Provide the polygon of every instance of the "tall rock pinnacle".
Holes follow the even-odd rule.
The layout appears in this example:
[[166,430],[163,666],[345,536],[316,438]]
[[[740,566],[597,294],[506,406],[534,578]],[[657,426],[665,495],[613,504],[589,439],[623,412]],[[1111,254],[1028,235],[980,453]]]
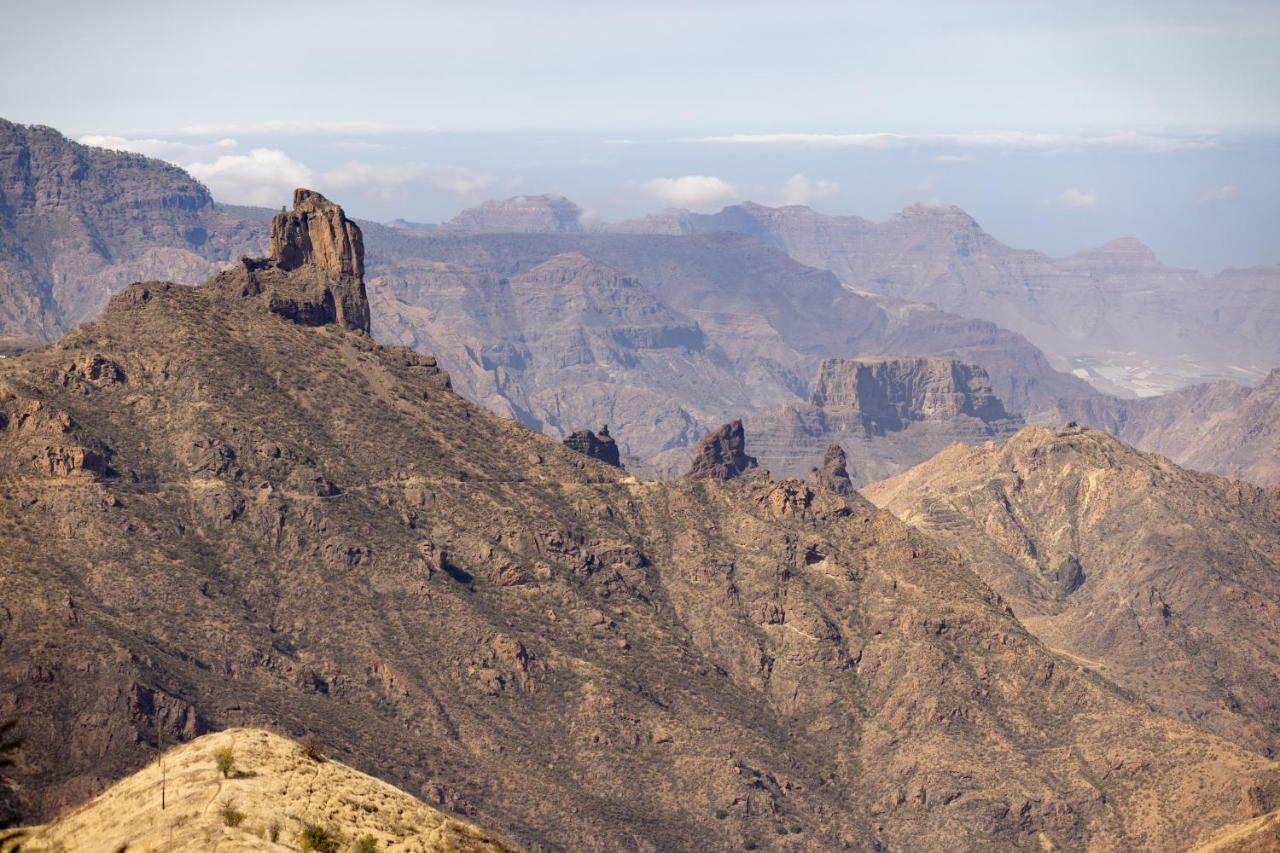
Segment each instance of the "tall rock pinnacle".
[[745,436],[742,421],[736,420],[722,426],[705,437],[695,452],[691,467],[686,476],[695,479],[732,479],[757,466],[757,460],[745,453]]
[[341,208],[315,191],[299,188],[294,192],[294,210],[277,214],[271,222],[268,259],[243,259],[240,266],[222,273],[214,282],[245,297],[262,296],[273,313],[301,325],[337,324],[354,331],[370,332],[370,314],[363,277],[363,240],[360,228],[347,218]]

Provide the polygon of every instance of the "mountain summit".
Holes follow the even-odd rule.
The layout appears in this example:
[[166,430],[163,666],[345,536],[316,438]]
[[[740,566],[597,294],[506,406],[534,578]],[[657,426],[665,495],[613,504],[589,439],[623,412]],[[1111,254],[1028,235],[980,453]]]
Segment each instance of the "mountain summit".
[[215,279],[215,286],[245,296],[263,296],[272,312],[301,325],[321,325],[335,323],[353,331],[370,333],[370,311],[364,283],[364,249],[361,229],[348,219],[341,208],[315,191],[300,188],[294,191],[294,211],[278,213],[271,222],[268,259],[242,258],[240,265],[224,272]]

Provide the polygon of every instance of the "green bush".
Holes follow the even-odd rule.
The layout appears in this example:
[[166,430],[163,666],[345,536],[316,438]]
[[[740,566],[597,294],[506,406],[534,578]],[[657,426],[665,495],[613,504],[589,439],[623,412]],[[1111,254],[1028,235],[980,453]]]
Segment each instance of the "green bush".
[[298,836],[302,850],[307,851],[316,851],[316,853],[338,853],[340,845],[340,840],[337,834],[328,828],[316,825],[307,825]]
[[355,841],[352,849],[357,853],[374,853],[377,849],[377,839],[371,834],[366,834]]
[[219,812],[224,824],[229,827],[237,827],[242,824],[246,816],[243,812],[238,811],[235,807],[233,801],[226,801],[220,807]]
[[325,760],[324,751],[324,742],[319,736],[312,734],[308,734],[299,741],[304,755],[311,760],[320,762]]
[[722,808],[717,808],[714,813],[715,818],[719,820],[723,820],[727,818],[728,814],[728,811]]
[[235,761],[234,750],[232,746],[225,746],[217,749],[213,752],[216,769],[224,778],[228,778],[235,765]]
[[266,839],[273,843],[277,842],[279,838],[281,830],[281,822],[277,819],[271,819],[264,828]]

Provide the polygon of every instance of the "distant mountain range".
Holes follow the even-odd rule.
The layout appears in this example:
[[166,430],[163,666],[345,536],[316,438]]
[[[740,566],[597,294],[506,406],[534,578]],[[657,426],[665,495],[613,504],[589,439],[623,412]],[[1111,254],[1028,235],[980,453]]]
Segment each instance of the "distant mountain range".
[[[984,370],[1005,409],[1030,421],[1081,422],[1122,432],[1128,440],[1209,470],[1273,482],[1265,393],[1246,405],[1247,385],[1221,385],[1196,399],[1200,427],[1155,430],[1154,424],[1179,420],[1189,393],[1136,402],[1107,397],[1056,362],[1103,387],[1147,391],[1208,373],[1261,378],[1280,358],[1269,318],[1280,287],[1269,268],[1224,273],[1212,280],[1164,267],[1131,240],[1061,261],[1003,246],[958,209],[915,206],[882,225],[795,207],[734,206],[709,216],[680,210],[615,225],[586,222],[575,204],[558,196],[529,196],[485,203],[440,225],[364,223],[374,336],[435,354],[463,393],[492,410],[559,437],[608,423],[635,472],[665,476],[684,470],[697,437],[726,420],[804,404],[823,360],[884,356],[951,358]],[[262,252],[271,211],[217,205],[198,181],[157,160],[80,146],[52,130],[3,123],[0,137],[0,356],[49,340],[95,313],[130,280],[198,282],[244,255]],[[924,459],[879,437],[849,457],[883,474]],[[804,469],[822,462],[823,447],[812,436],[803,449],[774,447],[763,457]],[[980,436],[951,422],[933,424],[929,447]]]

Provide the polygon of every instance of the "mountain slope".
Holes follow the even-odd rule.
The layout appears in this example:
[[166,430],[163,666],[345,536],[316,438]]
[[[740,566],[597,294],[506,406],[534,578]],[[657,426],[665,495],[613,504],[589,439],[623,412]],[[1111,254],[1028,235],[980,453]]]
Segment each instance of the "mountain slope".
[[862,490],[870,500],[954,546],[1046,644],[1090,665],[1170,715],[1196,722],[1270,755],[1280,752],[1280,560],[1280,504],[1272,493],[1239,482],[1183,470],[1162,457],[1142,453],[1101,432],[1073,427],[1060,431],[1030,426],[1003,444],[952,447],[910,471]]
[[163,277],[189,283],[201,282],[239,254],[260,252],[265,229],[239,213],[216,206],[205,188],[177,167],[137,155],[97,149],[75,143],[50,128],[17,125],[0,119],[0,337],[50,340],[76,324],[97,315],[110,295],[132,281]]
[[[218,849],[277,851],[298,849],[301,835],[309,829],[323,830],[343,849],[359,838],[372,837],[379,850],[476,852],[512,850],[490,834],[444,813],[383,782],[331,760],[310,758],[300,744],[262,730],[242,728],[206,735],[172,749],[86,803],[58,817],[53,823],[28,831],[22,842],[24,851],[155,849],[185,853]],[[216,767],[216,752],[230,748],[235,764],[225,778]]]
[[1157,397],[1129,401],[1102,397],[1084,400],[1064,400],[1058,407],[1057,417],[1062,420],[1072,419],[1102,429],[1144,450],[1162,453],[1180,464],[1198,470],[1238,477],[1260,485],[1280,484],[1280,407],[1280,369],[1275,369],[1259,385],[1252,387],[1225,381],[1191,386]]
[[[460,399],[431,360],[335,324],[305,325],[313,310],[280,311],[270,292],[247,292],[222,278],[206,288],[137,284],[112,300],[102,317],[44,349],[0,362],[0,534],[8,546],[0,552],[0,716],[21,715],[29,743],[16,779],[33,810],[48,815],[151,761],[157,729],[172,743],[217,728],[250,725],[321,735],[336,758],[527,846],[594,849],[970,847],[1166,849],[1277,807],[1279,767],[1213,735],[1161,717],[1045,649],[956,557],[863,500],[761,476],[645,484]],[[346,286],[340,267],[286,268],[287,251],[244,269]],[[297,233],[283,214],[277,232]]]

